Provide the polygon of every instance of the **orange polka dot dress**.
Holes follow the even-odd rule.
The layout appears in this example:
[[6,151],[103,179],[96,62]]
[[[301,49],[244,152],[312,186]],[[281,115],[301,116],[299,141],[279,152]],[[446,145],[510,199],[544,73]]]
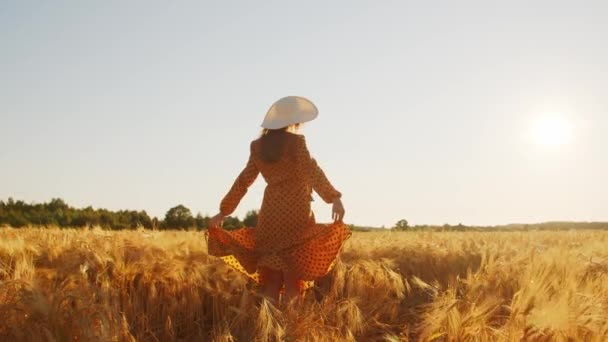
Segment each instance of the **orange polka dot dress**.
[[344,242],[352,234],[344,223],[317,224],[311,209],[311,196],[313,189],[327,204],[342,196],[331,184],[322,170],[310,155],[303,136],[289,133],[286,146],[286,151],[279,161],[272,163],[262,162],[260,153],[261,139],[256,140],[251,143],[248,163],[222,201],[220,207],[221,214],[227,216],[232,213],[260,172],[267,184],[262,205],[259,213],[257,227],[227,231],[217,227],[208,229],[207,238],[209,254],[220,257],[236,269],[245,273],[258,282],[263,281],[259,276],[258,269],[264,267],[284,272],[289,272],[303,281],[313,281],[325,275],[331,268]]

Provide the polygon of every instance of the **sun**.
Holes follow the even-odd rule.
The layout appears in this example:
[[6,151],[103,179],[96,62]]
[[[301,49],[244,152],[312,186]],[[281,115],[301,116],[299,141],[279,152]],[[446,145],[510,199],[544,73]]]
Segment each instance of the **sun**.
[[566,145],[570,142],[572,134],[572,126],[568,120],[558,117],[544,117],[535,122],[532,132],[533,138],[537,144],[549,147],[557,147]]

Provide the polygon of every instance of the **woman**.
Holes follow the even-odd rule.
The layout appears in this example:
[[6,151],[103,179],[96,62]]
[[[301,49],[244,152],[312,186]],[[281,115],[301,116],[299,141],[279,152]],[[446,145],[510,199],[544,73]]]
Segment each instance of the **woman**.
[[[220,204],[220,212],[210,220],[210,228],[207,235],[209,254],[222,257],[233,267],[244,272],[261,284],[263,294],[277,303],[282,287],[288,299],[295,297],[301,293],[305,284],[323,276],[329,271],[344,241],[350,236],[350,232],[342,221],[345,213],[340,194],[330,183],[321,169],[310,155],[303,136],[295,134],[300,125],[317,117],[318,111],[313,103],[302,97],[289,96],[279,100],[271,106],[262,124],[264,129],[261,137],[251,143],[248,163]],[[229,232],[219,228],[223,219],[234,211],[249,187],[257,177],[260,172],[267,184],[256,228],[245,228]],[[333,224],[325,225],[317,224],[311,210],[312,190],[318,193],[325,202],[333,205]]]

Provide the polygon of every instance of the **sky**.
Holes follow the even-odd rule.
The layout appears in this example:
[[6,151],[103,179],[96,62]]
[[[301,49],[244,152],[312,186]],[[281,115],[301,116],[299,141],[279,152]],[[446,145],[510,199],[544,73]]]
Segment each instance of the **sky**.
[[[561,220],[584,221],[608,221],[608,10],[607,1],[303,1],[7,1],[0,2],[0,199],[14,198],[39,203],[58,196],[72,205],[100,208],[142,210],[161,218],[170,207],[183,203],[195,213],[216,214],[221,199],[247,161],[250,141],[259,137],[261,121],[272,102],[288,94],[310,98],[320,110],[319,117],[302,128],[310,150],[336,188],[342,191],[347,223],[388,227],[404,217],[412,224],[457,224],[488,225]],[[234,213],[240,215],[260,206],[265,184],[260,176]],[[329,221],[332,208],[317,197],[313,205],[319,221]]]

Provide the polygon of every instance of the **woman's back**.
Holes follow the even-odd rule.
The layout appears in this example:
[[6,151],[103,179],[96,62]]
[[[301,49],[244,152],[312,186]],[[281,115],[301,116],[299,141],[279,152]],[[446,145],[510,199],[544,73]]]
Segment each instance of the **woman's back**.
[[[259,170],[268,184],[264,193],[264,199],[260,210],[256,235],[259,249],[267,251],[283,249],[304,239],[311,233],[307,228],[314,225],[315,221],[311,211],[311,195],[313,187],[310,167],[312,160],[307,150],[304,136],[285,132],[283,153],[278,160],[270,162],[264,161],[263,146],[263,137],[252,143],[252,155]],[[326,197],[338,197],[339,193],[327,182],[329,189],[325,192],[333,192]]]
[[[303,141],[303,136],[287,132],[281,132],[280,142],[282,145],[278,151],[265,151],[265,139],[273,139],[263,136],[251,143],[251,152],[257,167],[267,184],[271,186],[289,181],[303,181],[303,179],[299,178],[300,174],[297,169],[302,166],[298,164],[297,151]],[[270,156],[266,154],[279,154]],[[276,140],[271,142],[276,144]],[[276,148],[276,145],[271,147]]]

